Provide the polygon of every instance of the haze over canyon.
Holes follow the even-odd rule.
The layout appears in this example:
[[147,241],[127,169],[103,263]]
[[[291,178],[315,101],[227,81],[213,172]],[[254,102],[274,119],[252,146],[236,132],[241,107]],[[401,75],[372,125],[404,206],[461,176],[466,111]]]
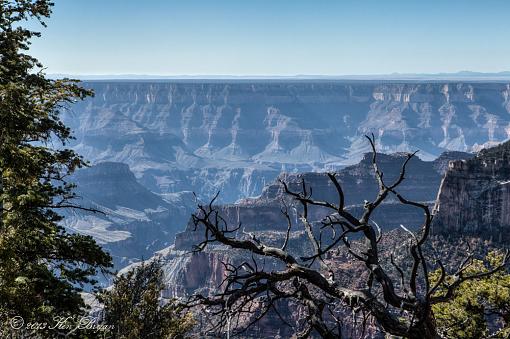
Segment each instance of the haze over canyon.
[[[83,205],[91,205],[106,211],[105,215],[75,213],[65,221],[70,229],[95,236],[114,256],[118,268],[150,256],[173,243],[175,234],[184,230],[198,199],[206,201],[219,191],[219,202],[229,204],[267,192],[276,178],[283,173],[347,171],[359,162],[362,169],[364,154],[370,150],[364,135],[375,134],[379,153],[388,153],[418,151],[422,161],[432,161],[445,152],[451,151],[435,162],[418,167],[413,175],[432,176],[425,188],[413,187],[423,192],[423,199],[433,204],[448,160],[471,157],[466,152],[475,152],[508,139],[510,131],[510,84],[505,82],[342,81],[220,80],[127,81],[90,81],[83,84],[95,91],[95,97],[76,104],[63,120],[74,132],[76,139],[71,146],[95,166],[80,171],[75,175]],[[355,171],[350,174],[357,205],[371,191],[362,171]]]

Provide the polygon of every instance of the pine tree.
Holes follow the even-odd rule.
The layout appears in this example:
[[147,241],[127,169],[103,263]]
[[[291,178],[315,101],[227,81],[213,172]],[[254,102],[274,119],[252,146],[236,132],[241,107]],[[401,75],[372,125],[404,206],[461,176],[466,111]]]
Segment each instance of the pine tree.
[[163,305],[160,296],[164,288],[163,273],[160,261],[154,260],[148,263],[143,263],[117,278],[111,290],[104,290],[97,298],[104,304],[104,322],[113,328],[110,334],[113,338],[124,339],[169,338],[182,338],[193,327],[194,323],[191,313],[184,312],[171,300]]
[[67,232],[59,223],[62,219],[60,211],[66,208],[80,208],[74,204],[73,184],[67,181],[70,174],[85,164],[82,158],[66,147],[66,143],[72,138],[71,132],[59,118],[60,112],[70,108],[73,102],[83,99],[93,93],[80,87],[76,81],[47,79],[38,60],[27,54],[31,39],[41,35],[24,27],[29,20],[38,21],[45,27],[44,20],[50,16],[52,3],[46,0],[0,0],[0,170],[1,174],[0,195],[0,310],[5,318],[20,316],[26,321],[50,321],[54,315],[75,315],[83,313],[84,303],[79,293],[85,285],[93,286],[96,282],[92,277],[99,271],[111,267],[111,258],[91,237]]
[[[489,338],[510,338],[510,275],[507,270],[502,269],[492,274],[483,276],[479,279],[464,283],[455,293],[453,298],[447,302],[434,305],[433,311],[442,338],[464,338],[468,339]],[[465,267],[462,274],[484,274],[503,263],[503,254],[496,252],[490,252],[485,259],[485,261],[472,259]],[[437,281],[441,273],[439,270],[431,273],[431,282]],[[437,294],[444,293],[444,284],[438,289]],[[455,278],[448,276],[445,280],[445,285]]]

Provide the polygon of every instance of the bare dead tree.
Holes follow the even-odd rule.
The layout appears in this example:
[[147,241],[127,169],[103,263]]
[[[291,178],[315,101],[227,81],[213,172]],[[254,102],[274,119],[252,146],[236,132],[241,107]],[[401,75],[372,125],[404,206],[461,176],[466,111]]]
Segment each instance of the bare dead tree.
[[[306,338],[314,331],[324,338],[342,338],[342,323],[348,309],[365,324],[371,316],[385,333],[408,338],[438,338],[431,306],[436,303],[447,301],[453,297],[456,290],[464,281],[482,278],[504,268],[509,256],[507,251],[503,264],[486,273],[469,275],[464,272],[471,255],[466,260],[453,275],[453,281],[446,282],[446,272],[440,260],[436,264],[442,272],[438,281],[431,287],[428,278],[429,269],[433,266],[433,261],[424,255],[423,246],[429,236],[433,216],[426,204],[409,200],[397,192],[398,186],[405,180],[407,164],[417,153],[408,154],[401,166],[400,175],[390,184],[385,182],[383,173],[378,165],[374,135],[368,138],[372,151],[372,164],[379,191],[376,199],[365,203],[361,217],[356,217],[346,209],[344,191],[334,172],[327,174],[338,195],[338,202],[313,200],[311,189],[303,180],[300,193],[292,191],[285,182],[281,182],[284,192],[300,205],[299,217],[313,252],[303,258],[290,253],[288,247],[291,231],[295,227],[285,205],[282,211],[288,225],[281,247],[269,246],[253,234],[242,231],[245,237],[237,237],[242,225],[229,226],[214,204],[216,197],[207,205],[199,205],[198,210],[193,216],[195,230],[204,230],[204,240],[196,246],[196,251],[201,251],[211,244],[217,244],[248,252],[253,260],[238,264],[224,263],[227,274],[222,284],[220,292],[212,296],[194,295],[189,301],[188,306],[205,306],[214,321],[211,327],[212,331],[226,330],[241,333],[272,311],[285,323],[293,327],[278,310],[278,305],[284,301],[294,303],[306,312],[298,327],[294,328],[297,338]],[[406,259],[409,265],[401,268],[390,254],[390,270],[383,265],[380,244],[382,233],[378,225],[370,221],[372,214],[389,196],[395,197],[397,201],[423,211],[423,222],[418,232],[414,233],[403,227],[410,235],[411,244]],[[342,274],[325,259],[339,247],[345,248],[353,259],[363,265],[368,273],[365,288],[356,288],[342,285],[334,274]],[[324,208],[330,212],[318,226],[309,220],[309,211],[312,206]],[[275,261],[281,269],[267,268],[256,258],[265,258]],[[323,235],[326,230],[332,234],[331,241],[323,241]],[[348,237],[358,236],[364,241],[351,242]],[[439,286],[445,293],[437,296]]]

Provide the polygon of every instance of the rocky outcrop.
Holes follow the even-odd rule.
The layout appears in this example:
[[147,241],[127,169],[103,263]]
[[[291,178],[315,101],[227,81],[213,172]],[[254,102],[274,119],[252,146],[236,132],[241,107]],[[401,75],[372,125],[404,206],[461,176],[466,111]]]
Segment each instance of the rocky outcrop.
[[112,162],[102,162],[90,167],[77,171],[72,178],[78,185],[78,189],[77,194],[82,198],[90,201],[102,206],[115,209],[116,205],[134,209],[147,209],[156,207],[164,204],[161,197],[150,191],[138,182],[127,164]]
[[73,112],[65,115],[65,121],[75,132],[77,139],[73,147],[91,161],[114,161],[127,163],[143,185],[156,193],[173,193],[189,189],[205,199],[221,190],[223,202],[233,202],[238,199],[256,195],[281,172],[302,172],[335,170],[358,162],[369,149],[363,134],[374,133],[383,153],[420,150],[422,159],[432,160],[444,151],[471,151],[506,140],[509,132],[508,83],[489,83],[353,81],[293,81],[257,80],[233,81],[191,80],[187,81],[101,81],[83,83],[95,91],[96,96],[73,106]]
[[506,143],[480,152],[473,158],[468,160],[451,161],[448,170],[442,182],[436,206],[436,215],[434,219],[434,232],[451,235],[455,234],[472,235],[500,242],[506,242],[510,240],[508,229],[510,225],[510,143]]
[[470,159],[476,155],[474,153],[470,153],[454,151],[447,151],[443,153],[439,157],[434,160],[433,165],[434,169],[443,176],[447,172],[449,167],[450,161],[461,160],[465,160]]
[[158,195],[150,191],[139,183],[126,164],[110,162],[104,162],[91,167],[78,170],[70,179],[78,185],[76,203],[83,207],[89,207],[100,211],[96,213],[69,210],[65,211],[66,217],[63,221],[64,226],[71,231],[93,236],[112,256],[114,260],[115,268],[119,269],[135,261],[150,257],[157,251],[171,244],[175,235],[187,221],[194,208],[194,198],[191,192],[184,192],[172,194]]

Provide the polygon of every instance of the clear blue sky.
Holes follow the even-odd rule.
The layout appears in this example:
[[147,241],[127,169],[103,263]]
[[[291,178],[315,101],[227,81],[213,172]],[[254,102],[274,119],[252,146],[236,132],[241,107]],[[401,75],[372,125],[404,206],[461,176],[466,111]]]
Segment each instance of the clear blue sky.
[[510,70],[510,0],[500,0],[297,0],[55,0],[54,14],[48,21],[48,28],[42,30],[44,36],[33,43],[32,52],[47,66],[47,73],[85,74],[229,75],[276,75],[321,74],[325,75],[453,72],[464,70],[491,72]]

